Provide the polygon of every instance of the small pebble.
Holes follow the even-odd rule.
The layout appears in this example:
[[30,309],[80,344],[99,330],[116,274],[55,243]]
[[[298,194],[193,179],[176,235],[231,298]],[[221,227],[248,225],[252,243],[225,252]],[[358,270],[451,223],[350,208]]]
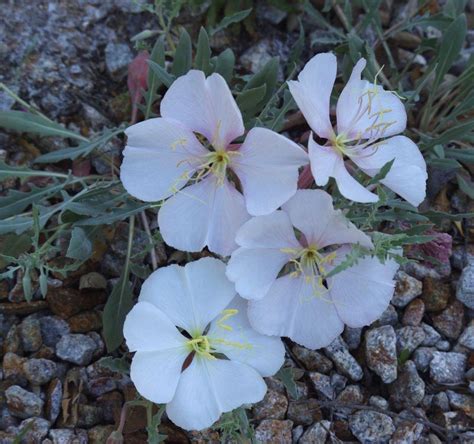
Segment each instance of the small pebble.
[[474,350],[474,320],[473,322],[472,320],[470,325],[466,327],[462,334],[459,338],[459,344],[470,349],[470,350]]
[[41,332],[44,344],[50,347],[55,347],[57,343],[61,338],[61,337],[70,333],[69,327],[66,321],[57,316],[52,315],[40,318],[40,322]]
[[437,348],[431,347],[418,347],[413,354],[413,360],[418,370],[422,372],[426,372],[429,368],[429,365],[433,357],[433,355]]
[[266,444],[283,443],[292,443],[292,434],[293,422],[289,420],[262,420],[255,430],[255,438],[258,443]]
[[440,384],[459,383],[463,381],[467,359],[464,354],[452,352],[441,352],[437,351],[433,353],[433,357],[430,363],[430,376],[435,382]]
[[307,370],[311,371],[315,371],[323,373],[328,373],[333,367],[333,362],[321,353],[317,351],[310,350],[304,347],[297,345],[295,345],[292,350],[298,360],[304,365]]
[[347,346],[341,337],[338,337],[328,346],[324,349],[329,358],[333,361],[339,371],[343,374],[355,381],[361,380],[363,376],[363,370],[355,359],[349,352]]
[[327,375],[316,372],[309,372],[309,376],[313,384],[314,388],[319,395],[329,400],[334,399],[335,395],[334,388],[332,387],[330,377]]
[[97,347],[96,342],[88,336],[81,334],[70,334],[63,336],[56,346],[56,354],[60,359],[79,365],[85,365],[89,364]]
[[457,285],[456,294],[456,298],[461,302],[467,307],[474,310],[474,263],[469,263],[463,270]]
[[403,325],[417,326],[420,324],[425,312],[425,307],[424,303],[420,298],[416,298],[408,304],[408,305],[405,309],[402,320]]
[[423,400],[425,393],[425,384],[422,378],[418,374],[416,366],[414,362],[409,360],[405,362],[405,363],[401,369],[399,377],[397,379],[389,388],[391,395],[390,400],[398,409],[415,407]]
[[395,431],[395,427],[391,418],[387,415],[381,413],[368,410],[360,410],[350,416],[349,422],[349,426],[352,433],[360,442],[368,444],[371,443],[382,444],[387,443]]
[[389,406],[389,405],[388,401],[384,398],[380,396],[376,395],[374,395],[369,398],[369,405],[383,410],[387,410]]
[[35,352],[41,347],[42,343],[42,337],[41,332],[40,323],[38,319],[33,315],[25,318],[21,323],[19,327],[20,331],[20,335],[23,348],[24,352]]
[[260,402],[256,403],[253,407],[253,416],[256,420],[269,419],[284,419],[285,417],[288,406],[288,400],[286,396],[274,390],[269,389],[266,393],[264,397]]
[[312,444],[325,443],[327,438],[328,433],[331,429],[331,425],[330,421],[324,420],[314,424],[308,428],[298,442],[298,444]]
[[425,338],[425,334],[423,328],[419,326],[407,326],[396,330],[397,340],[397,349],[399,353],[406,349],[411,353],[423,342]]
[[434,346],[441,339],[441,335],[432,327],[426,323],[422,323],[421,325],[425,334],[425,337],[421,344],[423,346]]
[[415,298],[422,294],[422,282],[409,275],[403,271],[399,271],[396,276],[396,286],[394,295],[391,302],[393,306],[400,307],[404,307]]
[[42,411],[44,402],[38,395],[28,391],[17,385],[12,385],[5,392],[5,396],[8,407],[12,415],[24,419],[34,416],[40,416]]
[[439,314],[432,316],[433,326],[442,334],[448,338],[453,339],[457,339],[461,332],[463,327],[464,313],[464,307],[459,301],[455,301],[451,304]]
[[392,383],[397,377],[397,361],[396,338],[395,332],[392,326],[384,326],[373,329],[367,331],[365,336],[366,352],[366,358],[368,367],[376,373],[381,378],[384,383]]
[[42,385],[50,381],[54,377],[56,376],[56,369],[57,371],[56,363],[50,360],[46,359],[30,359],[23,364],[23,370],[24,374],[31,384]]

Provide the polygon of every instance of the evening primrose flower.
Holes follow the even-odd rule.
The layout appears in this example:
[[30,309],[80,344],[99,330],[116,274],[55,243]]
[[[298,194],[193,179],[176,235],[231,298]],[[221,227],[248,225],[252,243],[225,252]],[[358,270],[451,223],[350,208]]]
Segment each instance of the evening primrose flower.
[[[358,244],[367,248],[373,248],[370,238],[347,220],[339,210],[334,210],[330,195],[321,190],[299,190],[281,209],[269,215],[254,217],[243,225],[237,235],[237,243],[241,246],[231,256],[227,269],[227,276],[236,284],[236,289],[241,296],[250,299],[248,313],[250,322],[254,329],[264,334],[290,337],[293,341],[312,349],[328,346],[343,330],[345,324],[351,327],[361,327],[376,321],[387,307],[394,291],[393,277],[398,267],[395,261],[389,260],[382,264],[377,258],[363,257],[357,264],[330,277],[326,277],[332,269],[344,260],[350,251],[350,244]],[[300,236],[295,236],[295,228]]]
[[315,56],[307,63],[296,81],[288,82],[290,91],[312,130],[320,137],[327,140],[326,145],[320,145],[310,136],[308,148],[312,173],[318,186],[326,185],[330,177],[334,178],[342,195],[351,200],[358,202],[377,202],[378,196],[365,188],[349,174],[344,162],[345,158],[350,159],[365,173],[371,177],[375,176],[383,166],[394,159],[394,163],[382,183],[416,207],[425,199],[427,174],[425,161],[417,146],[407,137],[398,135],[405,130],[407,118],[405,109],[400,99],[392,92],[384,90],[381,86],[361,79],[361,74],[366,65],[365,59],[360,59],[355,66],[348,82],[341,94],[337,103],[337,130],[333,129],[329,115],[330,96],[335,81],[337,66],[336,57],[330,53],[323,53]]
[[283,364],[285,351],[281,339],[261,335],[251,328],[247,318],[247,302],[236,295],[234,285],[225,277],[225,263],[213,258],[204,258],[184,266],[172,265],[158,269],[143,284],[138,302],[127,316],[124,327],[124,334],[129,349],[136,352],[131,363],[131,378],[140,394],[154,403],[167,403],[166,409],[169,419],[182,428],[189,430],[200,430],[211,426],[223,412],[228,412],[246,403],[255,403],[262,399],[266,391],[266,386],[262,376],[272,376]]
[[237,229],[252,215],[269,214],[285,202],[296,192],[299,167],[309,162],[306,152],[297,145],[281,135],[264,128],[252,128],[241,145],[231,145],[232,141],[244,134],[244,127],[241,114],[223,77],[218,74],[213,74],[207,78],[202,71],[192,70],[172,83],[161,103],[161,118],[150,119],[132,126],[126,130],[128,140],[121,169],[121,180],[129,193],[143,201],[158,201],[169,198],[159,211],[158,220],[160,231],[166,243],[183,251],[200,251],[206,246],[217,254],[228,255],[237,247],[234,240]]

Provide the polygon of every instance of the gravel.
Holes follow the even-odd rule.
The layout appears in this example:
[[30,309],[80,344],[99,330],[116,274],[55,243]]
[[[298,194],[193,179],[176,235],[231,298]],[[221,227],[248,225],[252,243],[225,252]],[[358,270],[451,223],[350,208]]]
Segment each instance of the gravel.
[[381,378],[384,383],[392,383],[397,377],[397,361],[396,338],[395,332],[392,326],[384,326],[367,331],[365,337],[366,348],[365,350],[367,363],[368,367],[376,373]]
[[474,263],[470,263],[464,268],[457,285],[456,294],[456,298],[460,301],[467,307],[474,310]]
[[463,381],[467,359],[464,354],[453,352],[439,352],[437,351],[433,353],[433,357],[430,363],[430,376],[435,382],[440,384],[459,383]]
[[334,363],[339,371],[343,374],[355,381],[361,380],[363,376],[363,372],[361,367],[356,360],[350,353],[344,341],[341,337],[337,337],[330,345],[324,349],[327,355]]
[[409,360],[402,367],[398,378],[389,388],[391,395],[390,400],[398,409],[414,407],[418,405],[423,400],[425,393],[425,384],[423,380],[419,375],[415,363]]
[[30,359],[23,364],[23,370],[26,377],[32,384],[41,385],[48,383],[56,374],[57,370],[57,366],[55,362],[48,359]]
[[390,416],[377,412],[366,410],[360,410],[349,417],[349,426],[352,433],[360,442],[365,444],[374,443],[381,444],[388,443],[395,430],[395,427]]
[[79,365],[86,365],[90,363],[97,346],[96,342],[88,336],[81,334],[70,334],[63,336],[56,346],[56,354],[60,359]]
[[422,293],[422,282],[409,275],[403,271],[399,271],[396,276],[396,287],[394,295],[391,302],[394,306],[399,307],[404,307],[414,299]]
[[39,416],[41,415],[44,403],[42,399],[37,395],[24,389],[16,384],[8,388],[5,393],[6,402],[11,414],[19,418],[25,419],[34,416]]

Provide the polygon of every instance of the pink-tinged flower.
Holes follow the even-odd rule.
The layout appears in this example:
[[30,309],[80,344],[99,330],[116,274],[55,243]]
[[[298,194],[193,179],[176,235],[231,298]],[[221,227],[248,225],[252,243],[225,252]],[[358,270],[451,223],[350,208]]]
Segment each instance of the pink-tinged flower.
[[259,334],[251,328],[246,315],[247,302],[236,295],[234,285],[225,277],[225,263],[213,258],[204,258],[183,267],[174,265],[158,269],[143,284],[138,302],[127,316],[124,327],[124,334],[129,349],[136,352],[131,363],[131,378],[140,394],[147,399],[157,403],[166,403],[167,417],[180,427],[189,430],[200,430],[211,426],[223,412],[228,412],[244,404],[258,402],[265,396],[266,387],[263,377],[270,376],[277,372],[284,362],[285,349],[280,339]]
[[311,169],[317,185],[322,186],[326,185],[330,177],[334,178],[342,195],[351,200],[358,202],[377,202],[378,196],[368,190],[350,175],[343,160],[347,157],[358,166],[363,172],[372,177],[376,175],[385,164],[395,159],[391,168],[387,175],[381,182],[416,207],[424,200],[426,193],[426,163],[417,146],[408,137],[397,135],[405,130],[407,118],[405,109],[399,98],[393,93],[385,90],[380,86],[361,79],[361,74],[366,65],[365,59],[360,59],[353,69],[350,79],[338,99],[336,112],[337,120],[337,130],[333,129],[329,115],[330,96],[336,78],[337,64],[336,57],[330,53],[322,53],[317,55],[310,60],[299,75],[298,80],[288,82],[290,91],[312,130],[320,137],[328,140],[325,145],[319,145],[311,135],[308,145]]
[[[151,119],[129,127],[126,132],[128,139],[121,171],[121,180],[129,193],[143,201],[157,201],[169,198],[159,211],[158,220],[161,233],[166,243],[178,249],[188,251],[200,251],[206,246],[217,254],[228,255],[236,248],[235,235],[238,229],[252,215],[270,214],[295,194],[297,188],[298,168],[309,162],[307,154],[297,145],[281,135],[264,128],[251,128],[241,146],[231,145],[232,141],[245,133],[241,114],[223,77],[216,73],[206,78],[203,72],[193,70],[175,81],[165,95],[161,103],[161,118]],[[234,173],[241,185],[236,189]]]
[[[330,195],[321,190],[299,190],[281,209],[269,215],[252,218],[241,227],[236,238],[240,247],[232,254],[226,272],[229,279],[235,283],[237,291],[240,295],[250,300],[248,315],[254,329],[264,334],[290,337],[293,341],[312,349],[323,347],[332,342],[343,330],[345,324],[351,327],[361,327],[375,321],[387,307],[394,291],[393,277],[399,266],[391,259],[382,264],[377,258],[364,257],[355,265],[326,278],[330,271],[345,259],[350,250],[350,244],[358,244],[367,248],[373,248],[370,238],[348,221],[339,210],[334,210]],[[295,235],[295,229],[300,233],[299,238]],[[340,247],[328,248],[336,244]]]

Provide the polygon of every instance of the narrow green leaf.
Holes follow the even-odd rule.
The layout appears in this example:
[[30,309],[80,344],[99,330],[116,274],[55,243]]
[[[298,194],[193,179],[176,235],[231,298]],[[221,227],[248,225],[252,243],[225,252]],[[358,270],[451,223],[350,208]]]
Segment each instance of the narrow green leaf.
[[144,204],[134,203],[123,207],[114,209],[105,215],[81,220],[75,223],[76,226],[89,226],[110,224],[118,221],[123,220],[130,216],[138,213],[150,207],[149,203]]
[[123,132],[125,128],[120,128],[115,130],[107,130],[100,136],[97,139],[83,143],[76,147],[60,149],[40,156],[35,159],[35,163],[55,163],[66,159],[73,160],[80,156],[83,157],[88,155],[95,149],[106,143],[114,137]]
[[248,110],[257,106],[263,99],[265,95],[267,86],[264,84],[258,87],[243,91],[237,98],[236,101],[241,111],[244,112]]
[[457,180],[459,187],[463,193],[464,192],[469,198],[474,199],[474,184],[470,181],[466,180],[462,175],[458,174],[457,175]]
[[169,88],[175,79],[175,77],[167,72],[165,68],[156,63],[149,59],[148,64],[149,66],[155,74],[158,79],[168,88]]
[[99,366],[105,368],[114,372],[121,373],[129,376],[130,370],[130,363],[123,358],[114,358],[109,356],[100,359],[97,363]]
[[277,372],[275,376],[282,382],[286,389],[289,395],[295,399],[299,398],[298,397],[297,388],[294,378],[293,368],[288,367],[284,367]]
[[0,239],[0,269],[5,267],[13,261],[11,259],[17,258],[23,253],[27,252],[31,247],[31,236],[24,234],[20,235],[10,234]]
[[211,69],[210,62],[211,52],[208,35],[205,28],[201,27],[199,34],[194,64],[195,68],[202,71],[207,75],[210,73]]
[[85,142],[87,139],[79,134],[73,132],[66,129],[60,125],[45,118],[39,115],[29,113],[20,111],[13,111],[0,111],[0,127],[11,130],[36,134],[44,136],[53,136],[77,139]]
[[367,186],[370,185],[379,183],[379,182],[385,178],[391,169],[395,160],[395,158],[390,161],[386,163],[374,177],[368,182]]
[[174,57],[171,73],[177,77],[181,76],[185,74],[191,69],[192,63],[192,46],[191,39],[187,31],[183,29],[175,52]]
[[215,65],[214,72],[221,74],[228,83],[232,80],[233,73],[235,62],[235,56],[233,52],[229,47],[227,49],[220,53],[215,60]]
[[226,28],[230,25],[234,23],[237,23],[243,20],[251,13],[252,9],[253,8],[251,8],[244,10],[240,11],[228,16],[224,17],[217,26],[213,28],[210,32],[210,36],[212,36],[218,32]]
[[430,139],[426,141],[426,146],[429,147],[439,144],[441,145],[453,142],[455,140],[466,140],[466,137],[474,131],[474,119],[470,119],[458,124],[442,133],[442,134],[435,138]]
[[460,161],[461,162],[468,164],[474,164],[474,148],[463,148],[459,149],[451,148],[447,148],[445,151],[447,157],[456,159]]

